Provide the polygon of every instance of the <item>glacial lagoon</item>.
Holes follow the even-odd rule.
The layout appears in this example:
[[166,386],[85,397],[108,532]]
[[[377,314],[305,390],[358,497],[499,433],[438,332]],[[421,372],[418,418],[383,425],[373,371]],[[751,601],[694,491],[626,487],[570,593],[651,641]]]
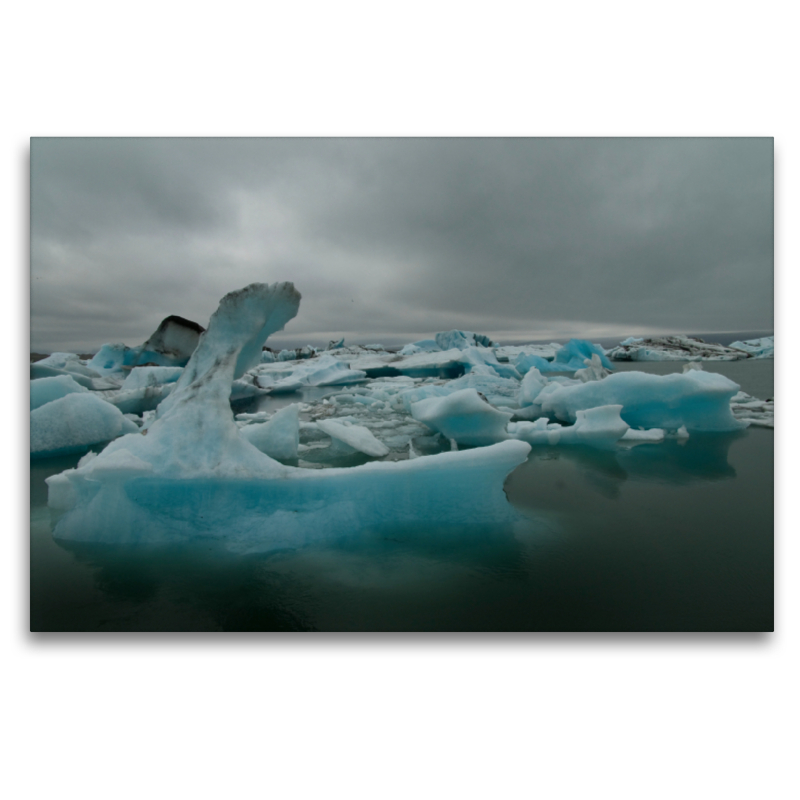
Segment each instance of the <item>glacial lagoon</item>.
[[[317,544],[265,553],[236,554],[217,542],[123,545],[54,539],[53,529],[62,512],[47,507],[46,478],[76,466],[81,454],[31,460],[30,629],[40,631],[759,631],[773,629],[773,429],[752,426],[741,431],[692,434],[687,438],[606,450],[582,446],[536,446],[504,483],[511,514],[499,524],[480,522],[451,526],[440,522],[370,526],[326,543],[323,530]],[[725,374],[755,398],[773,398],[773,359],[702,363],[705,371]],[[260,396],[237,405],[237,413],[270,413],[292,402],[315,402],[324,394],[346,393],[351,386],[308,387],[293,395]],[[681,371],[682,362],[614,362],[615,372],[634,370],[660,375]],[[356,466],[369,458],[352,452],[334,466]]]

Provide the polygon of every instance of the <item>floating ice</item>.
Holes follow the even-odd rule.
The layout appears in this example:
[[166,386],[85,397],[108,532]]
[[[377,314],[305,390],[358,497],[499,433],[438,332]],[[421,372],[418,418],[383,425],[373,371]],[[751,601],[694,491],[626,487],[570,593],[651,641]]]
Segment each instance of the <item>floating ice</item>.
[[198,344],[200,337],[204,331],[203,327],[192,321],[176,315],[171,315],[162,320],[155,332],[139,348],[132,365],[152,363],[162,366],[185,366]]
[[388,455],[390,451],[388,447],[377,439],[366,427],[358,425],[346,425],[331,419],[322,419],[317,422],[318,428],[332,438],[341,442],[356,451],[375,457],[382,457]]
[[549,414],[566,421],[576,419],[577,411],[604,405],[619,404],[623,406],[621,416],[631,427],[677,429],[683,425],[690,431],[730,431],[744,427],[731,414],[730,401],[739,389],[738,385],[721,374],[693,371],[682,374],[657,375],[632,371],[610,375],[602,380],[566,386],[551,382],[540,392],[535,402],[544,414]]
[[89,391],[75,380],[71,375],[60,375],[60,376],[40,378],[30,382],[30,409],[32,410],[72,393],[79,393]]
[[93,445],[114,439],[126,433],[138,432],[137,425],[126,419],[120,411],[108,402],[89,392],[74,392],[47,403],[32,411],[30,415],[30,455],[35,458],[79,452]]
[[435,339],[427,339],[407,344],[398,352],[402,356],[411,355],[423,352],[431,352],[441,350]]
[[435,334],[435,341],[438,347],[444,351],[455,348],[456,349],[463,350],[469,347],[478,346],[488,348],[495,346],[488,336],[471,332],[458,330],[452,330],[445,332],[440,332]]
[[178,367],[145,366],[133,368],[125,379],[122,386],[122,391],[129,391],[144,388],[150,386],[154,386],[171,383],[177,381],[182,373],[183,367]]
[[743,351],[756,358],[774,358],[774,336],[734,342],[729,345],[730,348]]
[[519,389],[519,406],[524,407],[533,405],[541,392],[548,383],[548,381],[537,368],[533,367],[526,372]]
[[241,434],[259,450],[272,458],[284,461],[296,460],[298,456],[299,434],[299,404],[292,404],[277,411],[267,422],[248,425],[240,429]]
[[481,446],[502,441],[507,438],[506,426],[513,414],[499,411],[483,399],[475,389],[462,389],[444,397],[421,400],[411,405],[412,416],[432,429],[455,441],[460,445]]
[[685,360],[717,360],[724,361],[737,360],[747,357],[747,353],[734,348],[712,343],[705,343],[702,339],[680,335],[672,336],[639,338],[629,337],[618,346],[609,350],[607,354],[610,359],[618,361],[662,361]]
[[492,350],[483,347],[480,348],[473,346],[465,349],[460,362],[464,364],[467,371],[471,371],[476,367],[488,367],[499,376],[503,378],[510,378],[519,380],[522,376],[512,365],[499,363]]
[[600,356],[595,352],[591,357],[584,360],[585,368],[576,371],[574,377],[582,382],[586,382],[590,381],[599,380],[610,374],[608,370],[603,367]]
[[[155,419],[146,430],[119,438],[88,464],[49,479],[53,504],[65,510],[53,533],[58,538],[119,542],[165,541],[202,537],[223,537],[233,549],[264,551],[338,537],[359,536],[363,530],[424,520],[464,528],[478,523],[511,521],[517,517],[501,490],[505,476],[528,456],[530,445],[514,440],[473,451],[447,453],[400,462],[376,462],[351,469],[307,470],[284,466],[260,451],[243,436],[234,421],[229,402],[232,380],[259,360],[263,341],[296,314],[300,296],[291,284],[253,285],[225,296],[173,391],[159,406]],[[84,395],[74,394],[46,406],[50,407]]]
[[773,399],[761,400],[740,391],[731,399],[731,410],[733,414],[740,422],[761,427],[774,428],[774,403]]
[[598,344],[591,343],[587,340],[573,339],[558,350],[553,361],[549,363],[545,369],[540,368],[541,371],[552,371],[573,372],[584,367],[585,359],[591,359],[593,355],[597,355],[602,366],[609,370],[613,369],[612,364],[608,359],[603,348]]
[[525,375],[531,369],[543,370],[548,371],[550,366],[550,361],[537,354],[525,353],[520,353],[514,360],[514,366],[520,375]]
[[285,363],[262,366],[254,371],[257,376],[257,385],[275,392],[286,391],[286,387],[291,385],[297,388],[304,386],[332,386],[362,382],[367,378],[364,371],[350,369],[346,363],[331,355],[324,355],[307,359],[289,368]]
[[666,433],[663,429],[657,428],[642,430],[631,428],[624,434],[621,440],[622,444],[630,446],[647,443],[659,443],[663,441]]
[[140,415],[145,412],[155,410],[158,406],[171,392],[175,387],[175,382],[166,384],[146,386],[128,391],[123,391],[107,395],[106,400],[115,406],[124,414],[133,414]]
[[571,426],[562,426],[557,423],[550,423],[544,417],[534,422],[523,421],[509,423],[508,430],[509,435],[535,445],[566,445],[581,444],[594,447],[605,448],[613,447],[629,430],[629,426],[620,417],[621,405],[607,405],[583,410],[577,412],[575,424]]

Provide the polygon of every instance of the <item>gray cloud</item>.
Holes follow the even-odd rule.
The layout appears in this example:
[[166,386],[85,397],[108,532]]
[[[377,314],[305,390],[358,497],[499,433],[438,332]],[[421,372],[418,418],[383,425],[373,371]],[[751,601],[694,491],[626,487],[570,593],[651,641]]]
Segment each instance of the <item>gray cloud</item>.
[[358,340],[409,341],[449,327],[463,327],[512,338],[625,333],[771,329],[772,323],[773,222],[772,139],[34,139],[31,157],[32,348],[89,350],[106,341],[142,342],[166,314],[177,313],[205,324],[222,294],[253,281],[293,280],[303,295],[300,313],[274,341],[320,340],[341,333]]

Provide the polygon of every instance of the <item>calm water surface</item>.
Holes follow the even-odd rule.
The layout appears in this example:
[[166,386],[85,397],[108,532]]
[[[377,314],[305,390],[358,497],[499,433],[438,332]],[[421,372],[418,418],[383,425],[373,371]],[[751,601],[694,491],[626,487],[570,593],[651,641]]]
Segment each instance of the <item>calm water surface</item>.
[[[46,506],[45,477],[76,465],[78,456],[31,462],[31,630],[38,631],[332,630],[337,631],[608,631],[773,630],[773,431],[751,427],[742,433],[693,436],[683,444],[673,441],[608,452],[576,447],[536,448],[505,484],[509,500],[519,512],[519,522],[502,528],[459,531],[421,527],[371,531],[345,544],[258,556],[232,556],[216,545],[130,548],[57,542],[52,536],[53,514]],[[705,364],[705,369],[727,373],[747,392],[761,398],[773,397],[772,360]],[[618,365],[662,374],[681,370],[680,363]]]

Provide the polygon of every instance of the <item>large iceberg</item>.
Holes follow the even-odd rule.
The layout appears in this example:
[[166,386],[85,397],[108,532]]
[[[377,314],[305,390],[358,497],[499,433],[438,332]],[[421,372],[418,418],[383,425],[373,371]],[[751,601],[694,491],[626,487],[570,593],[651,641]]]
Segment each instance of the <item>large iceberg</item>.
[[[508,473],[526,459],[531,445],[515,440],[471,451],[447,453],[399,462],[376,462],[349,469],[301,469],[279,464],[248,441],[234,420],[229,401],[232,381],[260,362],[263,342],[297,313],[300,297],[292,284],[253,284],[223,298],[172,393],[158,406],[154,420],[143,431],[118,438],[96,457],[48,480],[50,506],[64,511],[53,534],[64,539],[118,542],[167,541],[201,537],[223,538],[233,550],[264,551],[338,537],[359,535],[364,529],[422,520],[461,527],[492,521],[509,521],[516,516],[501,488]],[[49,405],[84,396],[73,394]],[[118,415],[112,405],[91,396]]]
[[613,374],[599,380],[567,385],[551,382],[538,393],[533,404],[545,415],[550,415],[565,421],[575,421],[579,411],[600,406],[617,404],[622,406],[621,417],[630,426],[636,428],[663,428],[674,431],[684,426],[688,431],[730,431],[742,428],[744,424],[736,420],[731,411],[731,400],[739,390],[739,386],[721,374],[691,370],[681,374],[658,375],[633,371]]
[[681,335],[657,337],[629,337],[607,353],[609,358],[616,361],[659,361],[692,360],[726,361],[737,360],[748,357],[749,352],[735,347],[736,343],[728,347],[714,343],[706,343],[700,338]]

